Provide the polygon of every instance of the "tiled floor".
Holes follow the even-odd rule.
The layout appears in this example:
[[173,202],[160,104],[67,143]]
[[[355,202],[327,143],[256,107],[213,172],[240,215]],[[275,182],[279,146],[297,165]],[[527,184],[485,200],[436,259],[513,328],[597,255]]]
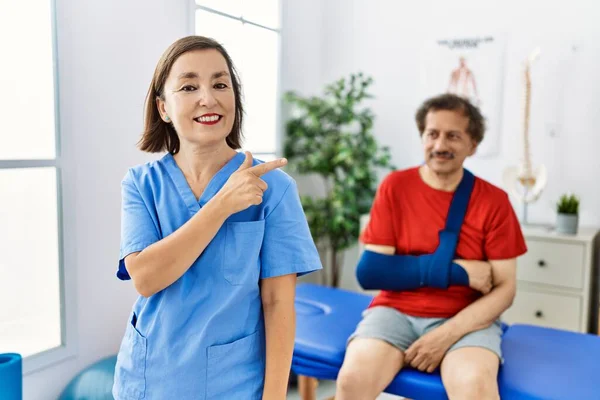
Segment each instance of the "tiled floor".
[[[317,400],[323,400],[327,399],[335,394],[335,382],[331,381],[320,381],[317,391]],[[376,400],[399,400],[404,398],[396,396],[385,394],[381,394]],[[298,394],[296,389],[291,389],[288,394],[287,400],[299,400],[300,398]]]

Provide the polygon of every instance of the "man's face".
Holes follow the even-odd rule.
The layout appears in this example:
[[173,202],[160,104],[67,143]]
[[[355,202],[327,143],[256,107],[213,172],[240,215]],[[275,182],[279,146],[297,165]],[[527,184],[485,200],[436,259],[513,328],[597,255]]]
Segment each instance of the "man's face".
[[474,154],[477,146],[476,143],[467,132],[469,121],[468,117],[465,116],[459,111],[438,110],[428,112],[425,122],[425,129],[422,135],[422,140],[424,152],[425,162],[432,172],[441,175],[451,175],[461,170],[465,159]]

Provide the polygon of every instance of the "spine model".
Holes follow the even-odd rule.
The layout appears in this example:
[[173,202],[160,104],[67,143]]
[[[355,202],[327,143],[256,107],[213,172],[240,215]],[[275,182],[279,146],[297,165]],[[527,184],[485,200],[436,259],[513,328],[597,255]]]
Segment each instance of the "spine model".
[[530,71],[531,65],[539,55],[539,48],[533,51],[525,65],[524,71],[523,102],[523,156],[521,170],[518,177],[519,180],[522,185],[527,188],[531,188],[535,185],[536,179],[532,169],[529,135],[530,107],[531,105],[531,78]]

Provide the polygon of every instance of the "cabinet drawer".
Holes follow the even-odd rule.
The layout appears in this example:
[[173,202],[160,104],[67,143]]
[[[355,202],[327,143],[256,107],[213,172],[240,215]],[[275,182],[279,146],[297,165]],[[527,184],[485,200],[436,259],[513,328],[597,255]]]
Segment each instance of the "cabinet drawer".
[[518,259],[517,272],[517,277],[519,280],[537,283],[548,284],[579,289],[583,287],[584,253],[584,246],[580,244],[563,243],[550,241],[541,241],[533,239],[527,240],[528,252]]
[[568,330],[575,331],[580,331],[581,299],[576,296],[569,296],[524,290],[518,290],[512,306],[503,314],[502,319],[509,324],[518,323],[529,324]]

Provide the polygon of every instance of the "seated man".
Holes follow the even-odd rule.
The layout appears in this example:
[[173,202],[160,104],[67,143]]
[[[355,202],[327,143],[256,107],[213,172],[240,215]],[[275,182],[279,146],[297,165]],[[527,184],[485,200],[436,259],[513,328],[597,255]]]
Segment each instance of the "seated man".
[[[337,380],[336,400],[361,399],[375,399],[389,384],[403,366],[411,366],[422,371],[432,372],[440,365],[442,381],[450,399],[498,399],[497,374],[502,357],[500,344],[502,333],[499,317],[512,304],[516,289],[516,258],[526,252],[526,245],[519,224],[506,193],[490,183],[475,177],[463,222],[460,228],[454,262],[463,267],[469,276],[469,285],[450,284],[447,288],[429,286],[406,290],[382,290],[363,314],[363,319],[349,339],[345,359]],[[373,204],[370,221],[361,238],[368,251],[389,255],[427,255],[435,252],[439,242],[439,233],[444,227],[454,192],[465,174],[463,164],[466,158],[474,154],[484,135],[484,120],[478,109],[466,100],[454,95],[447,94],[425,101],[416,114],[416,122],[421,135],[425,160],[422,166],[393,172],[381,183]],[[491,268],[493,280],[491,291],[475,278],[477,268],[485,275],[485,268]]]

